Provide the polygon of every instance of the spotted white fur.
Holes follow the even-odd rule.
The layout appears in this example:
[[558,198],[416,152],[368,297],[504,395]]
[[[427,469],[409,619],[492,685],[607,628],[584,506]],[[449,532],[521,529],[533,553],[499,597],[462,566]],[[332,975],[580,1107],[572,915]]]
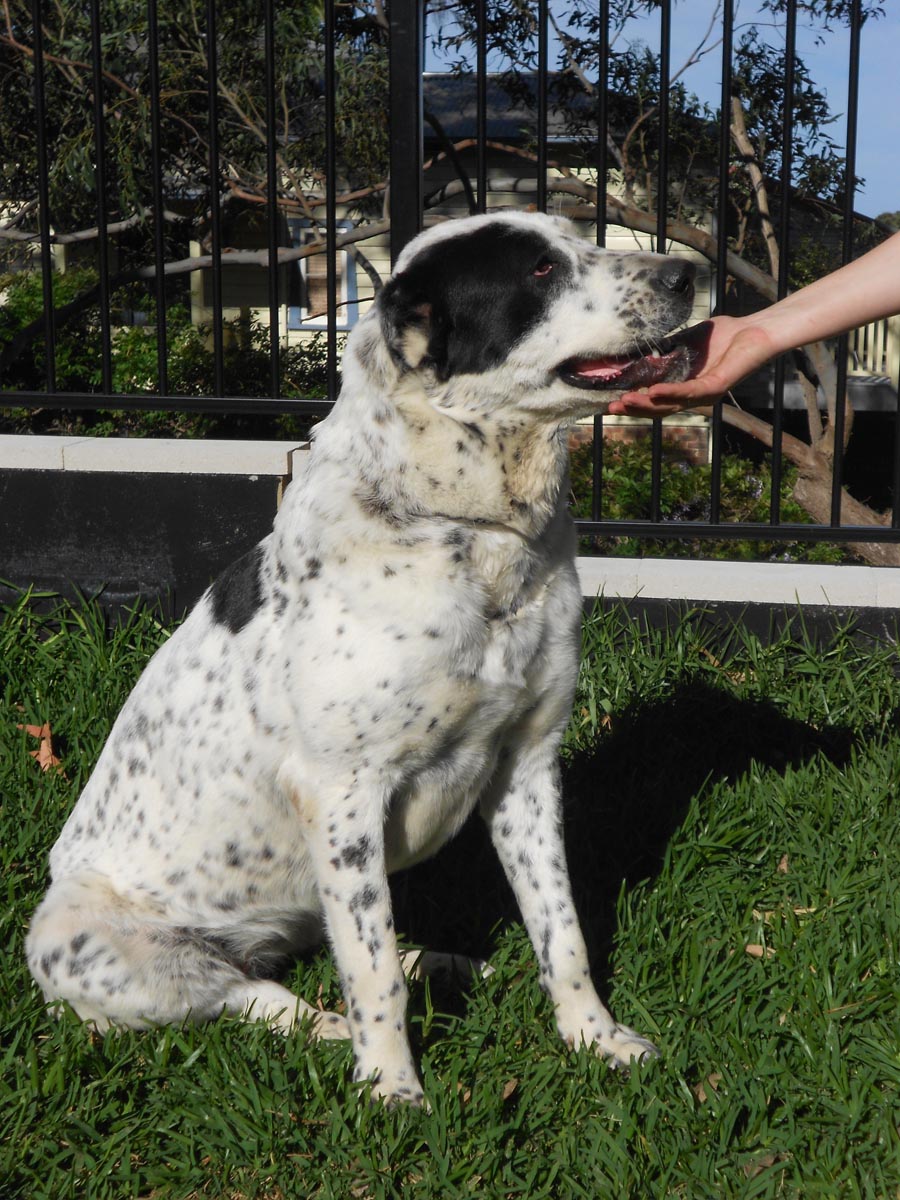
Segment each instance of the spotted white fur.
[[[691,273],[655,256],[607,254],[585,243],[564,223],[532,214],[504,214],[445,223],[417,238],[347,344],[341,400],[316,433],[305,468],[290,486],[270,536],[223,575],[147,667],[114,726],[95,769],[51,854],[52,883],[32,922],[27,947],[30,968],[49,1001],[66,1000],[85,1021],[139,1028],[233,1012],[289,1029],[305,1016],[319,1037],[353,1037],[357,1080],[370,1079],[376,1096],[422,1102],[422,1093],[406,1032],[406,985],[393,927],[387,875],[435,852],[479,806],[531,936],[562,1038],[622,1064],[653,1052],[652,1044],[613,1020],[594,989],[570,889],[562,837],[557,750],[569,714],[577,668],[581,604],[566,497],[566,429],[575,418],[604,408],[611,393],[572,386],[555,369],[570,357],[632,351],[687,318]],[[343,983],[347,1016],[318,1012],[274,980],[279,965],[328,934]]]

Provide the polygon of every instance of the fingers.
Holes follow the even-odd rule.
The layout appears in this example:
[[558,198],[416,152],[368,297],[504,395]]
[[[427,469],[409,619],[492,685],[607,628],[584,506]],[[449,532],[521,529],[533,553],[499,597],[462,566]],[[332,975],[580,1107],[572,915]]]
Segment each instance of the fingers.
[[614,415],[653,417],[668,416],[694,406],[705,405],[720,397],[727,389],[699,378],[679,384],[657,384],[647,389],[625,393],[619,398],[611,402],[608,411]]
[[693,407],[707,405],[720,398],[739,381],[759,368],[779,350],[767,332],[748,323],[750,319],[721,317],[711,320],[712,332],[709,342],[706,364],[694,378],[679,382],[660,382],[638,391],[628,392],[611,401],[608,412],[615,415],[662,417]]

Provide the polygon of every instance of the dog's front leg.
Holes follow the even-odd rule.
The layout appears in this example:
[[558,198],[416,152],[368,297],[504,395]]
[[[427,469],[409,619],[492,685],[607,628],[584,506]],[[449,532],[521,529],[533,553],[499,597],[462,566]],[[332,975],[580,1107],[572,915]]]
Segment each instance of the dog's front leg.
[[538,959],[542,986],[554,1003],[559,1033],[570,1046],[590,1045],[617,1067],[656,1054],[654,1045],[627,1027],[617,1023],[602,1003],[591,980],[586,947],[573,902],[563,836],[559,770],[555,752],[526,755],[508,761],[496,784],[481,805],[494,845],[517,900]]
[[385,861],[383,818],[385,797],[375,788],[367,789],[356,781],[349,787],[313,785],[294,770],[288,787],[301,820],[324,912],[327,929],[341,977],[355,1057],[354,1081],[372,1080],[372,1095],[387,1101],[422,1104],[423,1094],[413,1061],[406,1029],[407,989],[396,941]]

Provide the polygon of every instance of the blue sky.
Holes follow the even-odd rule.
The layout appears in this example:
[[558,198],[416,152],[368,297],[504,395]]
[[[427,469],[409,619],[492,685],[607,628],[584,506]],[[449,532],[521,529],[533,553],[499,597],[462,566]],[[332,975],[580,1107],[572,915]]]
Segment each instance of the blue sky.
[[[861,33],[861,65],[858,100],[857,175],[865,179],[865,185],[857,192],[856,209],[870,216],[900,210],[900,7],[895,0],[886,0],[887,16],[866,22]],[[800,20],[797,31],[797,46],[815,81],[827,95],[832,113],[840,118],[830,128],[831,136],[840,146],[844,146],[849,64],[849,32],[841,28],[820,36],[821,44],[816,44],[815,32]],[[674,44],[690,49],[706,29],[713,4],[702,0],[677,0],[673,8],[673,66],[678,60]],[[713,53],[685,75],[685,83],[700,96],[714,103],[720,75],[720,59]],[[759,15],[755,0],[741,0],[736,7],[735,26],[756,23],[769,42],[784,44],[783,30],[772,24],[771,15]]]
[[[871,216],[900,210],[900,4],[895,0],[886,0],[887,17],[867,22],[862,29],[857,146],[857,174],[866,181],[855,197],[856,210]],[[839,118],[828,130],[838,147],[844,146],[850,34],[842,28],[823,35],[801,19],[797,32],[797,47],[818,86],[826,92],[832,113]],[[716,9],[715,0],[674,0],[672,15],[672,68],[676,70],[702,38]],[[718,108],[721,55],[717,48],[686,72],[682,82],[702,99]],[[760,13],[758,0],[737,0],[735,7],[736,41],[743,26],[755,23],[766,40],[775,45],[784,45],[784,30],[772,22],[771,14]],[[658,19],[633,21],[626,36],[642,39],[652,46],[657,41]],[[551,11],[565,13],[566,0],[550,0]],[[443,66],[429,54],[426,61],[429,70],[440,70]]]

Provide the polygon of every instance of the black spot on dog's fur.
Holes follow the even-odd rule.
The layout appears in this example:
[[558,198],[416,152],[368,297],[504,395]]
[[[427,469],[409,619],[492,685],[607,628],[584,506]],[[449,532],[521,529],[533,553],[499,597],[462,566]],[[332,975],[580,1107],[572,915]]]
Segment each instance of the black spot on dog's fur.
[[250,621],[262,605],[263,600],[261,580],[261,571],[264,547],[260,544],[229,566],[213,583],[209,592],[214,619],[228,628],[230,632],[237,633]]

